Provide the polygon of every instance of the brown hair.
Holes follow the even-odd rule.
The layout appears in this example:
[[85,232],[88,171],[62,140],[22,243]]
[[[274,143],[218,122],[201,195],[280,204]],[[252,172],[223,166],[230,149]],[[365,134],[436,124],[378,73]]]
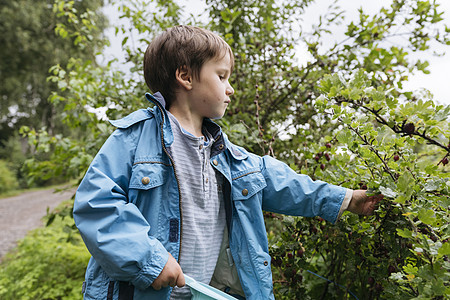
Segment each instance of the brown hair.
[[234,65],[234,57],[231,48],[222,38],[210,31],[192,26],[180,25],[167,29],[155,38],[148,46],[144,56],[144,75],[146,83],[152,92],[160,92],[164,97],[166,101],[166,108],[168,109],[175,96],[176,81],[175,76],[176,70],[184,66],[188,68],[196,78],[199,78],[201,68],[206,61],[215,58],[220,58],[221,55],[230,55],[232,70]]

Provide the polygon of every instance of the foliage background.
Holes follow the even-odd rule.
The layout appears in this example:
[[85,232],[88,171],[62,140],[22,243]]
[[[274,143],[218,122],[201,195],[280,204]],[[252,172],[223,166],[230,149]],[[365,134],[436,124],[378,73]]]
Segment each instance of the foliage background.
[[[0,299],[21,299],[25,300],[46,299],[80,299],[81,293],[81,284],[83,280],[86,264],[90,256],[79,235],[72,235],[73,219],[57,216],[50,226],[33,230],[19,243],[17,248],[3,258],[0,275]],[[65,202],[56,209],[55,213],[73,205],[71,202]]]
[[[449,45],[449,30],[442,22],[442,13],[435,1],[392,0],[391,5],[370,16],[360,9],[358,20],[347,23],[337,0],[319,16],[314,26],[300,26],[303,14],[314,1],[228,1],[206,0],[209,24],[181,14],[182,8],[176,1],[138,1],[114,3],[119,10],[121,18],[130,22],[131,28],[118,24],[115,31],[125,35],[122,44],[130,71],[125,72],[112,61],[102,66],[82,57],[71,56],[66,63],[51,67],[48,79],[55,87],[49,98],[49,103],[61,109],[58,115],[67,130],[56,134],[44,128],[22,127],[21,133],[26,136],[35,155],[26,161],[24,170],[32,181],[55,178],[79,178],[112,129],[100,116],[111,119],[120,118],[143,105],[143,95],[146,90],[142,78],[141,63],[146,44],[163,29],[176,24],[196,24],[218,32],[232,46],[237,66],[231,79],[235,92],[225,118],[218,121],[233,141],[260,155],[269,154],[288,163],[292,168],[313,178],[352,188],[368,189],[370,193],[381,193],[386,197],[373,217],[360,217],[346,213],[340,222],[333,226],[318,218],[285,217],[267,212],[266,217],[274,276],[274,288],[277,299],[446,299],[450,297],[449,190],[449,170],[448,163],[450,148],[449,108],[434,102],[430,93],[405,92],[403,85],[410,75],[419,72],[427,73],[428,62],[416,58],[418,53],[427,52],[434,43]],[[73,2],[57,0],[53,12],[68,24],[85,24],[75,28],[57,26],[56,34],[63,40],[78,40],[76,46],[85,49],[92,44],[89,36],[99,28],[90,16],[73,14]],[[345,27],[345,39],[329,46],[323,41],[335,25]],[[298,65],[295,46],[304,42],[312,59],[304,65]]]
[[[55,65],[66,67],[70,58],[78,58],[96,64],[95,59],[97,51],[101,49],[106,42],[103,38],[103,31],[107,24],[106,19],[103,15],[92,13],[103,6],[103,0],[85,1],[68,1],[64,8],[65,13],[57,13],[53,8],[55,1],[51,0],[38,1],[24,0],[1,0],[0,5],[0,29],[2,33],[0,37],[0,56],[1,60],[0,67],[0,159],[8,160],[12,170],[21,187],[31,187],[33,182],[27,181],[27,175],[21,171],[21,167],[28,156],[33,156],[37,159],[47,160],[49,156],[27,146],[27,141],[20,137],[19,130],[22,126],[27,126],[38,130],[42,129],[53,135],[61,134],[75,136],[76,130],[67,128],[62,122],[64,111],[62,106],[48,101],[51,91],[58,88],[56,84],[47,80],[49,68]],[[70,14],[90,19],[95,26],[87,29],[86,22],[75,22],[66,18],[64,14]],[[59,178],[36,178],[35,184],[40,185],[56,183]],[[89,40],[89,44],[83,43],[81,36],[77,33],[89,29],[89,34],[84,37]],[[69,37],[67,30],[73,31]],[[59,2],[60,7],[65,2]],[[54,33],[58,32],[61,36]]]

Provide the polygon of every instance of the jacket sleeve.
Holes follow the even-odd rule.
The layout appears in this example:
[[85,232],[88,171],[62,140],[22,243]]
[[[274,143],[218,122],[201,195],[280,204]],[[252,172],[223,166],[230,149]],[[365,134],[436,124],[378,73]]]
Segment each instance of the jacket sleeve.
[[88,249],[92,255],[109,277],[117,280],[130,282],[138,288],[144,289],[150,286],[163,269],[168,259],[168,253],[162,244],[155,238],[148,235],[149,229],[149,224],[137,207],[128,201],[128,188],[136,145],[136,140],[132,129],[118,129],[108,139],[94,159],[89,168],[77,191],[74,206],[74,216],[75,222]]
[[261,170],[267,185],[263,192],[263,201],[262,205],[264,210],[285,214],[310,217],[319,216],[328,221],[335,223],[340,215],[341,207],[352,191],[342,187],[337,186],[321,181],[313,181],[309,176],[297,173],[284,163],[269,156],[263,156]]

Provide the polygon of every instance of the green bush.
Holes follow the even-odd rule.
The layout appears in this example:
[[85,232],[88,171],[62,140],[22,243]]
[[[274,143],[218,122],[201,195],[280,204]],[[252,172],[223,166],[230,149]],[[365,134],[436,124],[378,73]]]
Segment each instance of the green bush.
[[303,154],[308,167],[293,165],[301,171],[321,180],[336,183],[352,189],[369,189],[368,193],[380,193],[384,196],[373,216],[359,216],[345,212],[339,222],[333,225],[320,218],[298,218],[267,213],[270,247],[275,282],[274,287],[278,299],[394,299],[399,300],[422,299],[450,299],[450,171],[448,163],[450,156],[450,106],[439,105],[430,100],[422,99],[412,102],[405,102],[396,98],[381,87],[374,89],[370,85],[368,72],[360,71],[347,80],[337,75],[327,76],[319,83],[324,95],[316,100],[316,107],[320,112],[328,114],[341,125],[320,141],[309,146]]
[[10,169],[8,165],[5,161],[1,160],[0,161],[0,194],[10,191],[14,189],[18,186],[16,177],[12,171]]
[[[51,225],[31,231],[24,239],[20,241],[18,247],[7,255],[0,266],[0,299],[6,300],[49,299],[81,299],[81,288],[84,278],[85,268],[90,256],[79,235],[73,235],[73,218],[63,218],[56,216]],[[70,206],[70,202],[64,205]]]

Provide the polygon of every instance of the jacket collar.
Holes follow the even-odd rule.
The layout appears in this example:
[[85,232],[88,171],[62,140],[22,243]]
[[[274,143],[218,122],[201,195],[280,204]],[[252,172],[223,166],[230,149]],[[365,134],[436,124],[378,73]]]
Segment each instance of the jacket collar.
[[153,102],[151,103],[157,104],[157,103],[162,106],[165,110],[166,103],[164,98],[160,92],[157,92],[152,95],[153,94],[147,93],[145,94],[148,101]]
[[203,123],[207,130],[212,136],[214,140],[211,151],[211,157],[215,156],[226,150],[227,146],[227,143],[225,142],[224,135],[222,132],[221,127],[210,119],[205,118],[203,122]]
[[169,117],[165,108],[165,101],[163,96],[158,92],[154,94],[146,93],[145,95],[147,100],[155,105],[155,108],[153,109],[153,113],[156,119],[161,126],[161,132],[164,142],[165,146],[168,147],[173,143],[173,133],[171,128],[170,123]]
[[[163,136],[166,146],[169,147],[173,142],[173,134],[166,108],[165,109],[166,103],[164,98],[160,92],[157,92],[153,94],[147,93],[145,95],[147,100],[155,105],[157,108],[154,112],[155,116],[162,126],[163,130]],[[212,136],[214,140],[214,143],[212,147],[211,156],[212,157],[219,154],[224,151],[227,147],[228,143],[226,142],[220,126],[211,120],[206,118],[204,120],[204,125],[208,131]]]

